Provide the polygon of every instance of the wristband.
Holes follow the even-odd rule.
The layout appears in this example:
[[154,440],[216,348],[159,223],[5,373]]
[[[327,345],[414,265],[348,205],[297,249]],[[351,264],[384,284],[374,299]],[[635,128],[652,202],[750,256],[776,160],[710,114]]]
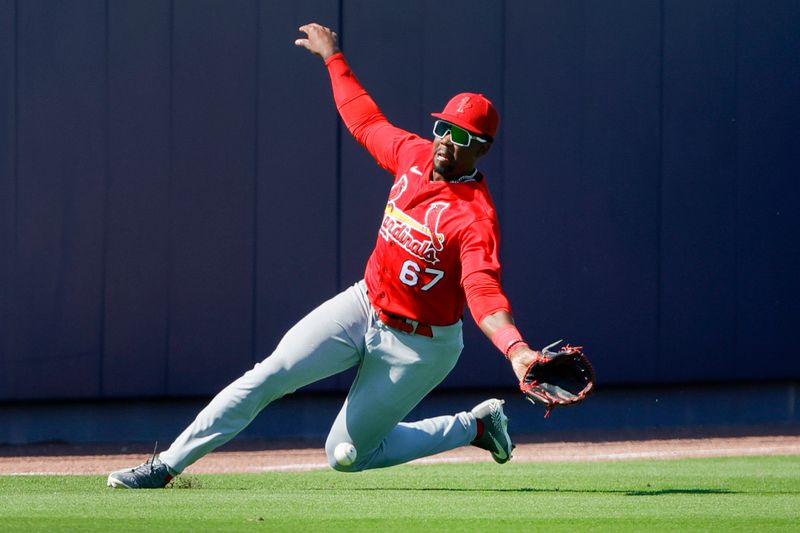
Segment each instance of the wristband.
[[519,347],[520,344],[527,346],[517,328],[512,324],[507,324],[497,329],[491,336],[491,340],[507,359],[512,348]]

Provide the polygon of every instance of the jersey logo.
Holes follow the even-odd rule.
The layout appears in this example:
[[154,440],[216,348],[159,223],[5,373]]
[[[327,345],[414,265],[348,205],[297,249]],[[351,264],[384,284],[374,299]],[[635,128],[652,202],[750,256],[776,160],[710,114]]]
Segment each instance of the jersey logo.
[[438,253],[444,249],[445,236],[438,229],[443,211],[449,206],[449,202],[434,202],[428,208],[424,217],[424,222],[419,222],[397,206],[396,202],[406,190],[408,186],[407,176],[403,175],[394,185],[390,191],[379,233],[386,241],[392,240],[409,253],[431,264],[436,264],[439,260]]

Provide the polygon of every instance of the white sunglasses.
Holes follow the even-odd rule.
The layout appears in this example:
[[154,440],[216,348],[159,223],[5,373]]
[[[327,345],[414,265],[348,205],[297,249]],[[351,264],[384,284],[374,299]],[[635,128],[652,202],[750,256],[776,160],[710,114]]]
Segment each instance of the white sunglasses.
[[438,138],[442,138],[449,133],[453,144],[464,147],[468,147],[473,139],[482,143],[486,143],[487,140],[477,136],[458,126],[442,120],[438,120],[434,123],[433,134]]

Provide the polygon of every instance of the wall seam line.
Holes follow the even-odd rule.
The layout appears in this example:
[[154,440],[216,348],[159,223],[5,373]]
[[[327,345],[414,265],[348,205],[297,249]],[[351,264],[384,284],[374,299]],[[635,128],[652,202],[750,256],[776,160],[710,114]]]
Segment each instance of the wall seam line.
[[102,264],[100,310],[100,326],[98,334],[99,352],[98,385],[99,392],[101,397],[105,396],[104,378],[105,362],[107,291],[109,224],[109,211],[108,206],[112,179],[111,174],[110,152],[111,148],[110,91],[110,13],[109,0],[105,0],[104,5],[105,30],[104,41],[104,135],[104,159],[103,164],[104,184],[102,214],[102,232],[103,230],[101,257]]
[[655,370],[654,381],[660,372],[662,355],[663,316],[662,312],[663,300],[663,235],[664,231],[663,216],[664,157],[664,74],[665,52],[665,9],[664,0],[660,0],[659,5],[659,60],[658,83],[658,150],[657,159],[658,163],[657,176],[657,199],[656,218],[657,228],[656,247],[657,255],[656,268],[655,351]]
[[[342,250],[343,238],[342,233],[343,229],[342,218],[342,189],[343,185],[342,174],[342,161],[343,157],[342,150],[342,130],[343,126],[337,111],[336,116],[335,144],[336,148],[335,177],[336,183],[336,246],[335,250],[336,264],[335,281],[336,279],[336,293],[341,292],[343,284],[342,281]],[[339,0],[337,13],[339,30],[338,32],[339,48],[344,50],[344,37],[345,33],[344,28],[344,0]]]
[[252,281],[251,294],[251,361],[255,362],[259,360],[257,349],[258,307],[258,290],[259,212],[258,208],[259,198],[259,186],[260,168],[259,164],[260,126],[261,122],[260,117],[261,72],[260,68],[261,52],[261,22],[262,4],[254,0],[255,14],[255,32],[254,77],[255,92],[254,111],[253,184],[253,199],[252,203],[253,215],[252,222],[253,226],[252,269],[251,277]]
[[169,7],[168,36],[169,56],[168,119],[168,129],[167,192],[167,240],[165,308],[164,351],[165,358],[163,374],[163,393],[165,397],[169,395],[171,327],[172,291],[173,269],[173,219],[172,208],[174,173],[174,30],[175,4],[174,0],[170,0]]

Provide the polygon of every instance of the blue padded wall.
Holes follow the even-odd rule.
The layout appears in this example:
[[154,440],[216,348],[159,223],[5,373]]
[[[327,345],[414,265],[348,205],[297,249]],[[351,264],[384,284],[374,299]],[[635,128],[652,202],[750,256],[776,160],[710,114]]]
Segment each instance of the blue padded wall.
[[107,135],[106,106],[107,102],[105,4],[101,0],[81,2],[77,10],[70,4],[35,0],[16,3],[15,26],[14,177],[14,226],[11,236],[13,263],[11,285],[10,351],[4,354],[7,377],[3,398],[94,397],[99,394],[102,363],[106,195]]
[[129,0],[109,3],[108,22],[108,121],[108,141],[109,145],[107,237],[105,292],[105,324],[102,389],[105,396],[156,395],[167,391],[169,311],[170,247],[171,124],[171,4],[156,0],[145,1]]
[[[791,346],[800,318],[800,242],[798,169],[800,164],[800,4],[791,0],[757,3],[720,0],[577,2],[509,0],[490,3],[466,0],[441,23],[423,0],[392,4],[362,0],[277,2],[201,0],[88,0],[80,2],[0,0],[0,400],[193,396],[212,394],[268,354],[291,325],[318,304],[359,279],[373,244],[391,180],[339,124],[322,62],[294,46],[298,26],[313,19],[336,28],[355,72],[393,123],[429,137],[432,113],[459,91],[482,92],[495,102],[502,116],[498,141],[482,163],[502,224],[503,281],[521,330],[538,347],[561,337],[588,347],[602,384],[646,384],[800,378],[800,358],[782,356],[754,374],[747,362],[762,345]],[[514,387],[508,367],[466,314],[465,353],[444,388]],[[309,386],[316,391],[346,391],[352,372]]]

